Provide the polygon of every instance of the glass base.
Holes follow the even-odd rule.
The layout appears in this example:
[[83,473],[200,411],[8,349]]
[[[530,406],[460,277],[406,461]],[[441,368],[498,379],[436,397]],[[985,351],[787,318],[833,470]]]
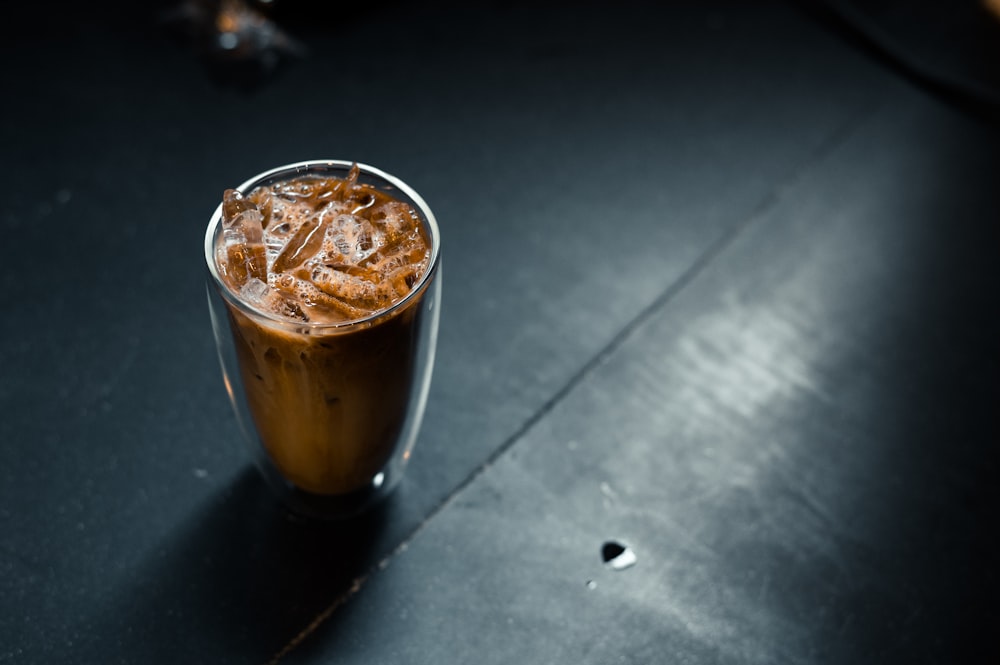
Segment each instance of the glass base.
[[324,521],[340,521],[349,519],[369,510],[384,499],[392,492],[402,476],[402,470],[391,464],[374,476],[368,485],[346,494],[334,495],[323,495],[305,491],[290,483],[265,461],[256,466],[277,498],[288,510],[297,516],[311,520]]

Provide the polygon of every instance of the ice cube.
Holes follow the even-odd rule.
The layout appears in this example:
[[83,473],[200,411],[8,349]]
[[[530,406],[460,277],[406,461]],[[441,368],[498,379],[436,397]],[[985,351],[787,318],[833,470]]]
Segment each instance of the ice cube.
[[373,310],[389,305],[392,294],[379,289],[375,283],[361,276],[340,271],[329,265],[315,264],[305,271],[303,277],[307,278],[317,287],[326,294],[336,297],[356,307]]
[[252,210],[258,210],[254,202],[243,197],[242,193],[237,190],[231,189],[224,190],[223,203],[223,220],[224,226],[228,226],[234,223],[237,218],[243,213]]
[[356,262],[365,259],[375,250],[379,234],[368,220],[362,219],[358,219],[357,223],[345,228],[344,236],[348,243],[352,251],[351,256]]
[[266,281],[266,255],[263,243],[262,217],[260,212],[252,202],[244,198],[237,190],[225,190],[223,201],[223,214],[222,253],[224,272],[229,279],[233,288],[239,290],[250,278]]
[[260,305],[265,304],[265,299],[271,289],[266,283],[257,278],[250,278],[242,286],[240,290],[240,295],[249,303],[255,305]]
[[301,322],[307,322],[311,319],[302,306],[292,298],[284,294],[278,293],[271,291],[268,297],[268,303],[271,311],[276,313],[288,319]]
[[398,269],[410,265],[424,265],[427,260],[427,251],[425,246],[414,241],[405,240],[402,242],[384,246],[372,254],[364,261],[360,262],[360,266],[386,277]]
[[264,245],[260,243],[250,243],[242,242],[243,236],[237,235],[224,238],[224,244],[221,263],[224,268],[223,271],[231,288],[238,290],[250,279],[266,279],[266,255]]
[[383,244],[381,232],[377,231],[369,221],[363,218],[352,215],[343,214],[336,217],[331,225],[327,229],[323,244],[324,259],[328,261],[334,261],[347,264],[357,264],[367,258]]
[[273,210],[271,223],[265,229],[265,242],[269,244],[274,243],[279,243],[283,246],[303,225],[316,215],[311,204],[291,204],[272,197]]
[[273,261],[272,271],[277,273],[289,271],[299,266],[322,250],[327,229],[335,218],[335,212],[341,210],[335,204],[322,209],[304,222],[287,241],[283,248]]
[[363,318],[368,312],[324,292],[307,280],[298,278],[286,273],[279,276],[272,276],[270,284],[287,297],[294,298],[296,302],[301,303],[303,311],[307,312],[310,320],[340,321]]
[[309,320],[302,308],[291,295],[278,292],[262,281],[251,277],[240,289],[240,295],[246,302],[259,309],[296,321],[305,322]]
[[360,175],[360,168],[357,163],[353,163],[351,168],[346,179],[345,180],[345,184],[348,189],[349,190],[355,187],[357,184],[358,179]]
[[385,283],[391,285],[397,297],[402,297],[408,294],[413,287],[417,282],[422,272],[422,265],[405,265],[391,272],[387,277]]
[[369,217],[378,229],[383,232],[387,243],[394,243],[408,237],[412,237],[414,233],[418,233],[419,218],[409,205],[397,201],[393,201],[378,206],[372,210]]
[[272,221],[274,206],[273,198],[270,191],[267,187],[258,187],[250,193],[248,197],[258,209],[262,216],[262,228],[266,229]]

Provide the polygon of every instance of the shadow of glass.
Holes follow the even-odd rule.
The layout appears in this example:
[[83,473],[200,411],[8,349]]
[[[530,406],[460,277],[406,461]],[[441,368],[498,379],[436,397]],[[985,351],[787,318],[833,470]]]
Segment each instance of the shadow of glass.
[[392,508],[392,497],[370,512],[350,521],[329,524],[309,521],[290,515],[275,501],[255,471],[248,469],[179,531],[172,534],[130,575],[121,575],[131,583],[111,595],[111,602],[91,624],[85,626],[73,647],[77,662],[268,662],[339,599],[375,562],[374,546]]

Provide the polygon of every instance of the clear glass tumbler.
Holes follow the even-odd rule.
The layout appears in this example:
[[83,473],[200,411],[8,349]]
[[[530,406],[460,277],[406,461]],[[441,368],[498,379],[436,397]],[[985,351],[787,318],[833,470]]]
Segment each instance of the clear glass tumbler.
[[[222,229],[222,205],[212,215],[204,238],[209,308],[226,388],[257,467],[285,505],[298,514],[321,519],[339,519],[358,514],[389,493],[400,479],[411,452],[423,415],[434,362],[440,305],[441,274],[440,234],[434,215],[420,196],[402,181],[375,168],[361,164],[358,183],[369,184],[410,205],[420,218],[432,247],[427,270],[404,299],[361,319],[332,323],[295,322],[258,309],[227,287],[216,261],[216,248]],[[316,160],[287,165],[257,175],[236,188],[245,195],[257,187],[304,176],[346,178],[354,162],[331,160]]]

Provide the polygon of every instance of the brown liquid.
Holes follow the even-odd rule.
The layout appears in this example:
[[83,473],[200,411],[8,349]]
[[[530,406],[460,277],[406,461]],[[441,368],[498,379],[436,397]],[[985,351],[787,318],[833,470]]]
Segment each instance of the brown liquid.
[[[430,248],[425,227],[414,210],[380,190],[355,183],[356,171],[346,179],[308,177],[253,190],[246,199],[227,191],[223,233],[217,249],[217,266],[226,286],[243,301],[286,323],[283,328],[229,306],[237,355],[250,411],[265,449],[279,472],[295,486],[308,492],[325,495],[344,494],[366,486],[392,456],[406,418],[413,382],[423,294],[418,294],[400,311],[377,315],[406,296],[428,268]],[[287,326],[287,322],[334,323],[374,316],[374,321],[339,332],[334,327]]]

